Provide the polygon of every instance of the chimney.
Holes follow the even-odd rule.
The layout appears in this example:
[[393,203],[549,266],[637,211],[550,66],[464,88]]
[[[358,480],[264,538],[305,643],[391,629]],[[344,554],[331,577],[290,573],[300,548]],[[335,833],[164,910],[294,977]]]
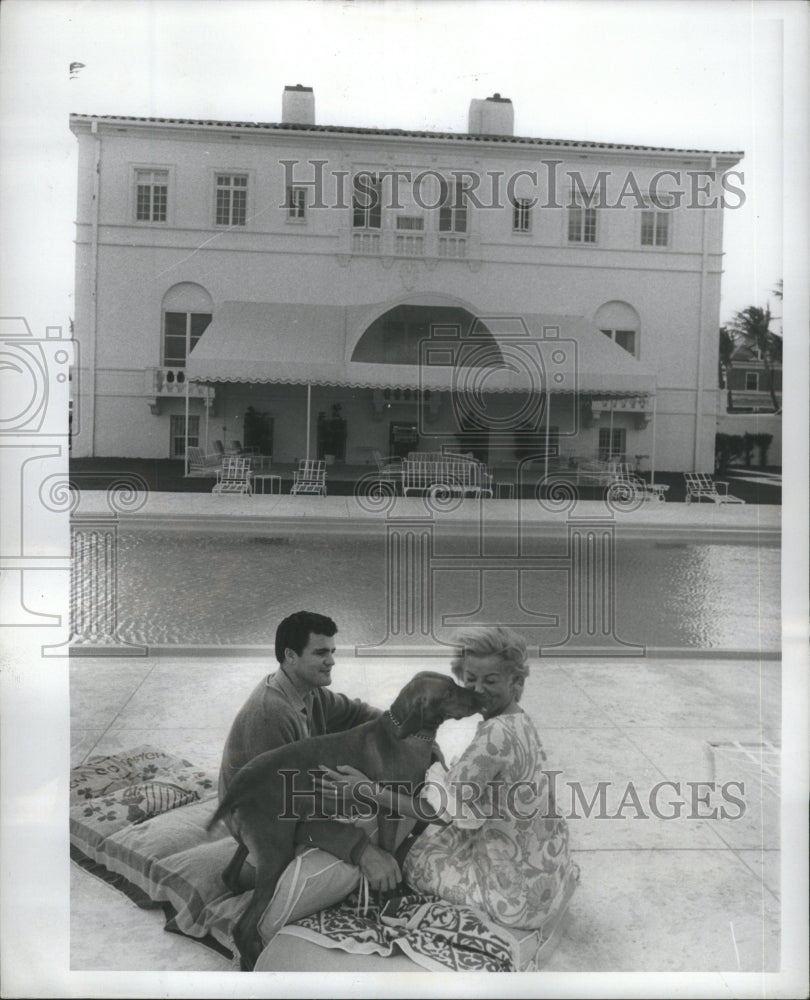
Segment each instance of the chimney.
[[315,125],[315,117],[314,94],[312,87],[306,87],[299,84],[294,86],[286,85],[282,97],[282,122],[288,124]]
[[470,104],[468,123],[468,134],[514,136],[514,109],[510,99],[503,97],[498,93],[484,99],[473,99]]

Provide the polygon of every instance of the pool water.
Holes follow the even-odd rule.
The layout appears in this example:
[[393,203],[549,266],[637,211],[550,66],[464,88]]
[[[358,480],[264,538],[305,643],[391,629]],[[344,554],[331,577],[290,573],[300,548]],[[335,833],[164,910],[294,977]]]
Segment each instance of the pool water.
[[[239,645],[272,644],[276,625],[285,615],[304,608],[328,614],[339,624],[339,645],[372,645],[385,641],[387,631],[389,597],[385,534],[348,535],[334,532],[263,536],[225,533],[195,534],[162,530],[122,531],[117,544],[117,635],[125,641],[144,644]],[[780,553],[777,545],[720,543],[708,540],[658,541],[652,538],[617,538],[614,549],[615,583],[606,583],[597,598],[607,600],[615,615],[614,634],[626,643],[697,650],[728,649],[777,651],[780,645]],[[523,571],[496,560],[516,553],[514,538],[486,538],[485,553],[476,555],[477,540],[460,534],[436,541],[428,575],[433,588],[423,607],[423,619],[431,618],[434,637],[445,641],[461,621],[512,624],[535,646],[549,647],[563,641],[568,633],[571,574],[565,568],[566,538],[535,538],[522,546]],[[81,604],[83,581],[74,580],[74,600]]]

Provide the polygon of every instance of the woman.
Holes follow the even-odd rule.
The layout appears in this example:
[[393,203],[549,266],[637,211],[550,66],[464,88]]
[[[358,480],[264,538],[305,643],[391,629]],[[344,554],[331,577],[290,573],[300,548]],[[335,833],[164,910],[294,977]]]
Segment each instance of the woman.
[[[450,902],[476,908],[499,924],[522,929],[551,928],[564,911],[577,880],[578,867],[570,861],[568,830],[564,819],[556,816],[552,790],[543,768],[546,759],[534,724],[518,705],[528,673],[526,642],[512,630],[501,627],[482,627],[463,631],[456,636],[457,652],[450,665],[459,681],[482,696],[482,720],[470,745],[446,772],[440,763],[432,765],[422,797],[416,802],[376,787],[371,797],[383,808],[395,805],[402,814],[429,821],[430,827],[413,841],[403,863],[403,878],[413,890],[438,896]],[[328,775],[351,790],[364,776],[349,768]]]

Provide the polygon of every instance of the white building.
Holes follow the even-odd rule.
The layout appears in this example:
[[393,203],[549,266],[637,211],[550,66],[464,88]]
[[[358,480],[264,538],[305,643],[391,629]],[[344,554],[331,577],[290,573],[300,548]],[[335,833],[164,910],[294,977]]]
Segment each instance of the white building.
[[365,464],[373,451],[437,450],[440,444],[462,445],[498,462],[557,449],[561,457],[619,454],[661,470],[712,470],[719,395],[717,383],[723,208],[741,204],[736,154],[513,136],[513,104],[499,95],[472,102],[465,134],[315,125],[314,93],[299,86],[285,88],[280,124],[72,115],[70,125],[79,142],[76,272],[76,336],[80,343],[79,418],[73,456],[181,457],[186,444],[252,438],[281,462],[318,451],[318,413],[330,419],[337,404],[346,423],[338,460]]

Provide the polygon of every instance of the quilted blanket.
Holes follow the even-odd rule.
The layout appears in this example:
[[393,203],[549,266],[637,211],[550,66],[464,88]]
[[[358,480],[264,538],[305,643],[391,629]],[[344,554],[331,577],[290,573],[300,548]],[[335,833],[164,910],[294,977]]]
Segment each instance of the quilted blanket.
[[[72,860],[95,872],[142,906],[162,907],[167,916],[166,929],[189,936],[226,955],[233,956],[232,929],[251,899],[251,892],[231,893],[222,883],[222,874],[237,845],[222,825],[209,832],[206,827],[216,807],[216,775],[147,744],[116,755],[94,758],[71,772],[70,842]],[[439,971],[508,971],[534,969],[540,955],[551,948],[552,941],[538,931],[515,932],[488,922],[470,909],[448,904],[435,897],[412,894],[391,898],[381,906],[369,902],[361,907],[357,895],[343,898],[357,883],[356,868],[353,883],[335,898],[344,900],[328,907],[319,882],[315,882],[315,904],[297,916],[291,913],[286,931],[330,948],[360,954],[392,955],[397,948],[423,968]],[[324,867],[323,879],[332,879],[331,867],[349,867],[326,854],[332,865]]]
[[362,908],[356,892],[344,902],[298,920],[291,929],[297,935],[327,947],[338,947],[351,953],[390,955],[398,948],[419,965],[432,971],[479,971],[490,972],[517,971],[510,943],[468,908],[447,904],[436,897],[419,894],[408,894],[388,900],[381,907],[373,902]]

